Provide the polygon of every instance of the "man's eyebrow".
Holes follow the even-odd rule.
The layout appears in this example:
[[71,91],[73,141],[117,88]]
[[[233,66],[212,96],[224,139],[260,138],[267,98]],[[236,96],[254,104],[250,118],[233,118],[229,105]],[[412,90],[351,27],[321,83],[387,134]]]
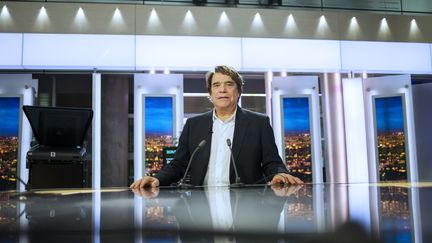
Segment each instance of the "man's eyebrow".
[[212,82],[212,84],[216,84],[217,82],[217,84],[224,83],[235,83],[235,81],[231,80],[227,80],[225,81],[216,81]]

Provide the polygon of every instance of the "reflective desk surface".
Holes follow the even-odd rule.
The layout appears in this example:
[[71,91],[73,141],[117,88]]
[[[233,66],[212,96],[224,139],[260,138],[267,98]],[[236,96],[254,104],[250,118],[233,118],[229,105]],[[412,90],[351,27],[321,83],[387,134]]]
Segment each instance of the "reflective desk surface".
[[137,191],[133,191],[127,188],[107,188],[99,190],[82,189],[70,190],[36,190],[28,192],[0,192],[0,242],[248,242],[432,242],[432,209],[432,183],[385,183],[383,184],[306,184],[301,186],[279,187],[270,187],[263,185],[246,186],[234,188],[224,187],[180,189],[174,188],[145,189]]

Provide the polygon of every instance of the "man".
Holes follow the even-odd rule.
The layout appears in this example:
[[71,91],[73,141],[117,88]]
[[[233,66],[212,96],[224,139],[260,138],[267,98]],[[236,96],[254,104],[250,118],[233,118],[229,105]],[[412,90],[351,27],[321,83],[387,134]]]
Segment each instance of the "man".
[[[250,184],[262,183],[266,181],[272,184],[303,184],[299,178],[289,175],[279,155],[275,142],[273,131],[267,116],[240,108],[237,104],[241,94],[244,81],[237,71],[227,66],[217,66],[214,71],[208,72],[206,76],[207,89],[214,107],[212,111],[188,119],[181,134],[175,157],[169,165],[162,168],[160,172],[153,177],[146,176],[134,182],[129,188],[153,187],[170,185],[178,181],[183,177],[192,153],[202,141],[206,141],[205,145],[197,151],[190,165],[190,181],[192,185],[205,185],[212,186],[227,185],[236,182],[235,170],[237,168],[241,183]],[[232,155],[237,167],[234,168],[229,145],[232,140]]]

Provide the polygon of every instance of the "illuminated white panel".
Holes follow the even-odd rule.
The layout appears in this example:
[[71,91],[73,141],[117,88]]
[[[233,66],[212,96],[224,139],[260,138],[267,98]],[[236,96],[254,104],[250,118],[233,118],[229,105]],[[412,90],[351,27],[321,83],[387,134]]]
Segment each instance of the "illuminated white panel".
[[210,37],[195,37],[173,36],[137,36],[136,45],[137,50],[136,61],[137,69],[142,69],[159,68],[162,70],[166,67],[172,69],[207,70],[219,64],[225,64],[237,68],[241,66],[241,43],[240,38]]
[[135,45],[134,36],[130,35],[83,35],[79,34],[75,35],[67,34],[24,34],[23,53],[23,65],[27,68],[33,68],[56,69],[60,68],[69,69],[120,69],[125,70],[134,69],[135,61]]
[[183,107],[183,74],[135,74],[134,77],[134,153],[134,180],[137,180],[145,174],[145,168],[144,152],[142,148],[144,148],[144,139],[145,135],[143,129],[144,120],[143,107],[143,96],[147,95],[165,96],[167,95],[175,97],[175,132],[175,137],[180,137],[180,133],[183,128],[183,116],[184,112]]
[[428,73],[432,71],[431,62],[430,45],[422,43],[406,43],[384,42],[369,42],[347,41],[341,41],[341,61],[343,70],[350,70],[384,72],[391,72],[404,73],[408,72],[415,73]]
[[8,33],[0,33],[0,68],[4,68],[19,67],[21,66],[22,48],[22,34]]
[[321,140],[320,117],[318,89],[318,76],[289,76],[287,77],[273,77],[271,84],[272,120],[272,126],[274,131],[275,139],[281,158],[284,158],[283,147],[284,142],[282,126],[283,115],[282,112],[281,98],[286,97],[310,97],[309,101],[310,103],[310,116],[311,122],[310,126],[312,150],[312,155],[313,159],[312,164],[312,172],[313,177],[312,179],[314,183],[319,183],[323,182],[322,171],[322,161]]
[[405,110],[406,134],[406,139],[408,151],[407,155],[408,161],[408,180],[411,182],[417,182],[418,180],[416,144],[414,121],[414,114],[412,94],[411,79],[410,75],[396,75],[390,76],[363,79],[363,88],[365,91],[365,103],[366,125],[368,144],[369,172],[370,182],[374,182],[378,181],[377,164],[377,147],[375,137],[375,132],[373,98],[375,96],[389,96],[402,95],[405,97],[404,102]]
[[[33,105],[34,99],[34,92],[37,93],[38,87],[38,81],[33,79],[31,74],[0,74],[0,95],[22,96],[22,105]],[[20,145],[18,159],[19,160],[17,170],[18,175],[24,182],[28,182],[28,168],[26,168],[26,157],[27,153],[30,148],[30,144],[32,136],[30,124],[22,112],[21,115],[21,124]],[[26,189],[22,183],[19,183],[18,190],[23,191]]]
[[365,121],[363,90],[362,79],[358,78],[356,79],[343,79],[343,102],[345,109],[343,110],[344,114],[345,128],[346,154],[347,157],[348,183],[369,183],[367,150],[366,125],[366,119]]
[[242,51],[243,64],[243,68],[249,70],[266,70],[270,68],[274,70],[276,69],[293,70],[322,70],[324,71],[339,70],[341,66],[340,63],[340,54],[339,41],[319,40],[304,40],[282,39],[258,38],[243,38],[242,43],[243,53]]

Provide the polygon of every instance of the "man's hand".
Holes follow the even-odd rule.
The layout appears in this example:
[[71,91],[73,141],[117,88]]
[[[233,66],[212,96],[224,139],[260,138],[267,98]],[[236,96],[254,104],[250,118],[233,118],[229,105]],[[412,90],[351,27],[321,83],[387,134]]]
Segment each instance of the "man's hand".
[[275,194],[276,196],[283,197],[288,197],[294,194],[294,195],[305,185],[294,185],[282,186],[272,185],[271,188]]
[[272,185],[280,184],[284,184],[289,185],[287,184],[293,185],[297,185],[304,184],[304,182],[298,178],[289,174],[285,173],[280,173],[276,175],[275,175],[270,183]]
[[136,181],[130,185],[130,188],[133,189],[137,189],[147,187],[158,187],[159,185],[159,181],[157,178],[149,176],[144,176],[144,177]]
[[135,195],[148,199],[155,198],[159,195],[159,188],[157,187],[146,187],[148,188],[144,188],[132,189]]

